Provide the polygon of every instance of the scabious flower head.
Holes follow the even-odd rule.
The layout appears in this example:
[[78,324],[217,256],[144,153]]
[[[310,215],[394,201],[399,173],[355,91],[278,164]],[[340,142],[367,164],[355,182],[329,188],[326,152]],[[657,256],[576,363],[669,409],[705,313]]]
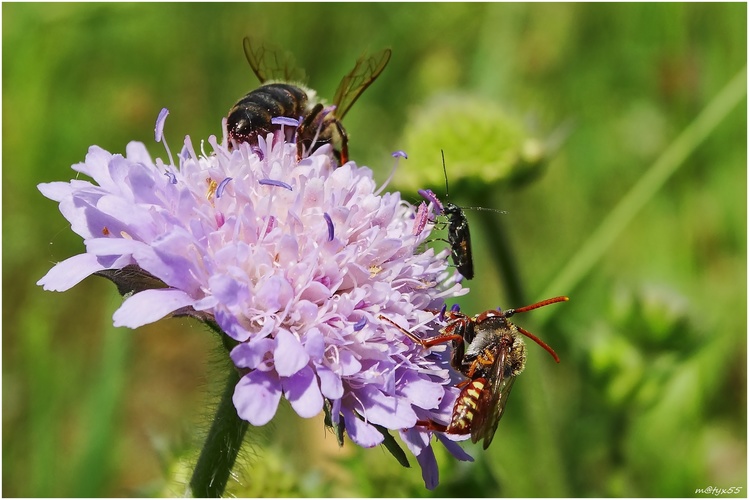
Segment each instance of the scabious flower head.
[[[72,167],[93,179],[39,184],[42,194],[59,203],[61,211],[84,241],[86,252],[57,264],[38,283],[48,290],[64,291],[93,273],[112,279],[126,298],[113,317],[115,326],[137,327],[171,315],[191,315],[216,326],[232,340],[231,359],[243,375],[232,398],[239,416],[256,426],[270,422],[283,396],[301,417],[314,417],[327,407],[332,424],[344,429],[353,442],[368,448],[384,442],[381,428],[397,430],[422,467],[427,487],[437,486],[436,462],[430,444],[431,433],[416,425],[418,420],[448,421],[458,390],[454,388],[442,353],[427,350],[405,338],[402,332],[379,319],[380,315],[427,336],[425,325],[444,304],[444,299],[466,293],[445,260],[449,252],[424,247],[432,226],[396,193],[378,194],[371,170],[350,162],[338,167],[328,145],[299,160],[297,144],[273,139],[273,134],[253,145],[243,143],[231,148],[211,137],[212,153],[197,154],[188,136],[176,163],[153,160],[142,143],[131,142],[124,157],[92,146],[84,162]],[[439,436],[457,458],[470,459],[456,444]],[[155,134],[160,139],[166,113],[162,113]]]

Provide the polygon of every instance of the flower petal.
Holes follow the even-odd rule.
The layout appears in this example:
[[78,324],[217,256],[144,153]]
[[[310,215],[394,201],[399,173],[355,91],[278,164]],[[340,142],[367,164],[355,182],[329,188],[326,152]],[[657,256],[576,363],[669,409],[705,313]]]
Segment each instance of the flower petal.
[[437,408],[444,397],[445,391],[442,385],[435,384],[430,380],[422,378],[416,373],[410,372],[404,375],[399,386],[401,395],[415,406],[426,409]]
[[426,489],[433,490],[439,483],[439,474],[438,465],[431,445],[424,448],[421,454],[417,455],[417,460],[422,470],[422,476]]
[[113,315],[114,326],[136,328],[146,324],[154,322],[166,316],[179,308],[191,305],[195,300],[182,291],[173,289],[153,289],[137,293],[127,299]]
[[255,370],[241,378],[236,386],[233,397],[233,402],[239,417],[255,426],[262,426],[269,422],[275,414],[282,394],[280,380],[271,372],[264,372]]
[[248,342],[242,342],[232,349],[230,356],[235,365],[240,368],[244,368],[255,369],[259,367],[264,360],[266,354],[272,351],[275,344],[273,340],[268,338],[264,338]]
[[57,264],[43,277],[36,284],[43,286],[44,290],[53,291],[65,291],[77,284],[85,278],[98,271],[105,269],[98,261],[97,256],[92,254],[79,254]]
[[323,401],[317,379],[313,370],[309,367],[306,367],[292,376],[282,379],[283,390],[286,398],[297,413],[304,418],[310,418],[316,416],[322,411],[323,405]]
[[[474,458],[464,451],[462,447],[452,440],[448,438],[448,435],[441,433],[435,433],[439,441],[442,442],[446,449],[458,460],[463,461],[473,462]],[[466,435],[465,440],[469,437]]]
[[342,407],[341,412],[344,417],[346,431],[353,442],[365,448],[370,448],[381,444],[385,437],[373,426],[356,417],[352,411],[346,407]]
[[391,429],[400,429],[413,427],[416,423],[417,417],[411,405],[407,400],[384,395],[379,389],[369,385],[356,392],[364,407],[362,411],[367,420]]
[[320,388],[323,395],[328,398],[334,400],[341,398],[344,392],[343,384],[340,376],[325,366],[320,364],[316,369],[320,382]]
[[267,312],[277,312],[283,309],[288,302],[293,298],[293,289],[290,284],[286,280],[279,276],[271,276],[263,284],[257,292],[256,301],[257,306]]
[[280,330],[276,336],[276,347],[274,351],[274,360],[276,370],[281,377],[288,377],[295,374],[309,363],[309,355],[299,341],[296,336],[286,330]]

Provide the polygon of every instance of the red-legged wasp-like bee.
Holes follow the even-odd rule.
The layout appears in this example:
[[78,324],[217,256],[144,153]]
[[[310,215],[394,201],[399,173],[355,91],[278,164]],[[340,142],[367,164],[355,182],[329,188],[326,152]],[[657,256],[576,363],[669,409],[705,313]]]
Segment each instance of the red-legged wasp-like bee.
[[511,316],[558,302],[568,301],[568,297],[559,296],[520,308],[505,310],[489,310],[472,317],[454,310],[443,313],[447,322],[436,337],[421,339],[384,316],[379,317],[392,324],[415,342],[426,348],[448,342],[452,343],[451,365],[468,378],[457,385],[462,389],[454,405],[450,422],[446,425],[432,421],[420,421],[416,423],[434,431],[461,435],[470,433],[472,442],[483,440],[483,449],[489,448],[504,410],[515,379],[524,369],[526,358],[525,346],[522,336],[528,337],[550,353],[558,363],[559,358],[553,349],[533,334],[509,321]]
[[[246,36],[243,41],[244,51],[248,62],[261,83],[260,87],[247,93],[230,110],[227,117],[229,147],[245,142],[256,145],[258,136],[264,137],[269,133],[279,133],[285,125],[285,131],[295,130],[300,158],[327,143],[340,144],[340,149],[334,149],[341,165],[348,161],[348,135],[340,122],[356,101],[383,71],[391,56],[391,49],[384,49],[370,57],[363,56],[358,59],[353,69],[342,79],[336,91],[332,106],[327,107],[316,99],[316,92],[301,85],[304,78],[304,72],[295,68],[290,56],[265,47]],[[291,126],[278,118],[299,120],[297,127]]]

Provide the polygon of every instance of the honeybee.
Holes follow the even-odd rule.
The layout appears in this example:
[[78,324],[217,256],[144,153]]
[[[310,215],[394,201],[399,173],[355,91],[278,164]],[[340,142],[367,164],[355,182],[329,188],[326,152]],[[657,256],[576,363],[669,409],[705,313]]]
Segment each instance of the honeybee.
[[550,353],[558,363],[559,358],[553,349],[533,334],[509,321],[511,316],[551,304],[570,300],[562,295],[520,308],[505,310],[488,310],[471,318],[455,309],[444,313],[447,323],[438,336],[422,339],[383,316],[379,318],[392,324],[415,342],[426,348],[452,341],[451,365],[468,378],[457,385],[461,391],[455,403],[449,424],[445,425],[429,420],[416,423],[433,431],[462,435],[470,433],[473,444],[483,439],[484,450],[490,445],[504,410],[515,379],[525,368],[526,354],[523,336],[528,337]]
[[[391,49],[384,49],[369,57],[363,56],[358,59],[354,67],[341,81],[337,89],[331,106],[326,106],[316,98],[315,92],[299,83],[304,80],[304,73],[294,67],[291,57],[267,48],[246,36],[243,41],[244,52],[250,66],[262,85],[242,97],[230,110],[227,117],[228,138],[230,147],[243,142],[257,145],[257,138],[268,134],[295,133],[296,137],[286,135],[288,139],[296,139],[299,157],[305,156],[326,143],[340,144],[340,149],[333,149],[341,165],[348,161],[348,137],[341,121],[356,101],[383,71],[391,57]],[[283,123],[279,116],[299,121],[296,127]]]

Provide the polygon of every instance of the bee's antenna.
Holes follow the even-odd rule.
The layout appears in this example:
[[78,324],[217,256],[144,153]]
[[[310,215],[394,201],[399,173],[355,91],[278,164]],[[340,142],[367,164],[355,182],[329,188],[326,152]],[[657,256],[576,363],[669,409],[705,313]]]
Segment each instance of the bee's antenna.
[[569,301],[569,297],[564,296],[560,296],[541,301],[530,305],[518,308],[511,309],[505,310],[505,317],[510,317],[517,313],[521,313],[530,311],[551,304],[560,302]]
[[557,363],[560,363],[560,359],[553,349],[539,338],[533,334],[526,330],[516,325],[514,326],[524,335],[531,339],[548,352],[550,353]]
[[[509,309],[504,312],[504,315],[507,319],[515,314],[529,311],[548,305],[555,303],[569,301],[568,296],[560,296],[548,299],[523,307],[514,309]],[[521,333],[529,338],[550,353],[557,363],[559,363],[560,359],[553,349],[540,339],[528,331],[516,325],[515,325]]]

